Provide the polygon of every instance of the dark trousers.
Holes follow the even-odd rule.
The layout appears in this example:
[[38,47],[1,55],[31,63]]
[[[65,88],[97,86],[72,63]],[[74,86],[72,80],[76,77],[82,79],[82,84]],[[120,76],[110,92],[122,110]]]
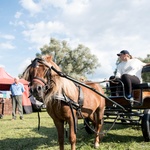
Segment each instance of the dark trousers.
[[16,118],[16,110],[18,106],[18,110],[20,117],[23,117],[23,113],[22,102],[22,95],[14,95],[16,96],[12,96],[12,114],[13,118]]
[[[132,93],[132,88],[135,86],[133,85],[140,84],[140,81],[138,77],[126,74],[123,74],[120,79],[118,77],[117,79],[113,81],[113,79],[116,77],[112,76],[110,78],[110,85],[111,95],[114,96],[120,95],[120,94],[123,89],[121,87],[121,82],[119,82],[119,80],[122,81],[122,82],[124,86],[125,91],[125,95],[131,95]],[[115,92],[118,91],[120,92]]]

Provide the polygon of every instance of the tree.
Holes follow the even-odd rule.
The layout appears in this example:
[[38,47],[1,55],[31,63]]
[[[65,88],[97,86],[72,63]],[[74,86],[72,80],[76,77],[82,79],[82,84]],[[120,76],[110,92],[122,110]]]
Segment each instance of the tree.
[[98,64],[98,59],[95,55],[91,54],[90,49],[87,47],[81,44],[78,45],[77,48],[76,48],[72,50],[71,47],[69,47],[67,42],[65,41],[60,42],[60,41],[53,38],[51,38],[50,41],[49,45],[44,45],[43,48],[40,48],[41,52],[41,54],[39,53],[36,54],[37,57],[40,57],[47,54],[52,55],[53,57],[54,62],[63,70],[61,71],[77,79],[81,79],[79,78],[82,77],[86,78],[87,73],[88,74],[92,74],[96,68],[100,66],[99,62]]

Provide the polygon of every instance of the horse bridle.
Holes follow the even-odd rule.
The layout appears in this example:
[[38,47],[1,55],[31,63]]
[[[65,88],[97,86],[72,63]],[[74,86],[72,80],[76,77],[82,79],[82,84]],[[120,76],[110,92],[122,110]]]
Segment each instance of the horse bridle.
[[[38,91],[43,90],[44,93],[47,93],[48,90],[50,90],[51,76],[51,70],[50,66],[49,66],[44,62],[46,61],[40,58],[36,58],[31,62],[33,63],[29,66],[32,68],[34,68],[38,67],[38,63],[45,65],[48,69],[47,70],[45,74],[47,79],[47,82],[43,79],[39,77],[37,77],[35,73],[34,77],[31,79],[31,81],[29,85],[31,87],[34,82],[37,82],[43,86],[41,87],[42,86],[38,86],[36,90]],[[30,91],[32,95],[33,90],[32,92],[32,87],[30,90]]]

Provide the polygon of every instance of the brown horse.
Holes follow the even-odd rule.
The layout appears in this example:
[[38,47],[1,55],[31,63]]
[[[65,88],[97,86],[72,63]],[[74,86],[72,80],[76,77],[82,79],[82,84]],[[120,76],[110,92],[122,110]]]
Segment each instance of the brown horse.
[[[103,122],[103,118],[105,106],[105,99],[93,91],[83,86],[76,85],[74,82],[60,76],[56,72],[52,70],[52,66],[59,71],[61,71],[59,67],[53,62],[51,56],[46,56],[43,59],[35,58],[29,66],[25,70],[22,77],[30,82],[30,90],[31,94],[35,96],[39,100],[44,102],[48,113],[52,118],[57,129],[58,134],[58,138],[60,150],[64,150],[64,124],[66,121],[69,125],[69,138],[71,145],[71,150],[75,150],[76,144],[76,130],[77,118],[81,118],[82,115],[85,118],[89,118],[89,120],[93,122],[95,129],[95,140],[94,144],[95,148],[99,148],[100,136],[100,132],[102,128]],[[104,92],[99,85],[94,83],[89,85],[98,91],[103,94]]]

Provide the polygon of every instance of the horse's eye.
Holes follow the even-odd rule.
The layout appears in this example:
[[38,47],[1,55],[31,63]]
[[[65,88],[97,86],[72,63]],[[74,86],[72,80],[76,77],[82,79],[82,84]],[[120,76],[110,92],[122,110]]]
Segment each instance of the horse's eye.
[[41,85],[40,87],[39,85],[37,88],[37,91],[41,91],[42,89]]

